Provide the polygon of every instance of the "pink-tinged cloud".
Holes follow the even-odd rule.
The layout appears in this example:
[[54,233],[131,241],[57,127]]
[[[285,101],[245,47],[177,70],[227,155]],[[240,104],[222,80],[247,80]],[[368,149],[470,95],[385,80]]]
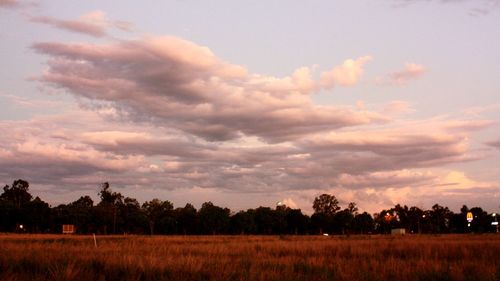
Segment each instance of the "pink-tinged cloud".
[[383,113],[391,115],[407,114],[410,113],[415,112],[415,108],[414,110],[409,102],[397,100],[398,101],[392,101],[387,104],[382,110]]
[[[168,190],[182,193],[193,189],[210,190],[218,194],[226,193],[239,194],[275,194],[277,201],[287,197],[300,208],[309,211],[312,198],[323,192],[332,192],[344,201],[356,201],[364,211],[374,206],[390,206],[394,203],[409,202],[408,192],[432,187],[433,194],[446,190],[450,194],[456,194],[459,187],[451,177],[446,177],[435,171],[448,163],[458,163],[469,160],[467,138],[470,130],[458,131],[449,131],[444,124],[454,120],[433,120],[423,121],[418,125],[407,122],[388,124],[380,128],[374,127],[364,132],[337,130],[329,133],[321,132],[305,135],[300,139],[283,143],[269,144],[252,137],[222,142],[208,142],[180,131],[147,122],[137,124],[113,118],[106,110],[92,111],[73,109],[62,115],[39,117],[24,121],[0,121],[0,133],[4,136],[0,141],[0,178],[26,177],[36,187],[43,185],[47,193],[63,192],[65,188],[76,190],[89,190],[93,195],[100,181],[109,181],[123,193],[132,195],[146,191],[153,193]],[[469,192],[466,186],[462,185],[459,192]]]
[[375,189],[383,188],[413,186],[420,186],[426,183],[430,183],[437,178],[430,171],[407,170],[393,170],[395,171],[374,172],[357,175],[347,174],[341,174],[336,182],[339,187],[350,188],[377,188]]
[[341,66],[336,67],[329,71],[322,73],[321,78],[321,85],[325,88],[331,88],[335,84],[339,84],[345,86],[351,86],[357,83],[362,75],[364,71],[363,66],[368,62],[372,60],[371,56],[364,56],[354,60],[350,59],[346,60]]
[[20,5],[20,2],[16,0],[0,0],[0,8],[12,8],[16,7]]
[[30,99],[23,97],[14,95],[6,94],[1,94],[0,92],[0,98],[7,100],[7,102],[11,103],[13,106],[21,108],[54,108],[60,106],[61,106],[61,102],[42,99]]
[[[36,51],[49,55],[48,69],[39,79],[43,82],[68,91],[74,95],[92,100],[110,102],[117,108],[127,112],[132,120],[149,120],[161,126],[168,126],[210,140],[227,140],[247,136],[256,136],[272,142],[278,142],[299,138],[305,134],[345,127],[385,121],[385,117],[377,113],[344,106],[321,106],[313,104],[310,94],[325,86],[324,79],[315,82],[311,77],[311,71],[308,67],[299,68],[290,76],[282,78],[250,73],[243,67],[226,62],[216,56],[206,47],[174,37],[147,37],[142,39],[103,44],[38,43],[33,46]],[[335,73],[345,73],[345,80],[350,83],[357,79],[359,68],[368,58],[345,62]]]
[[450,121],[446,124],[445,128],[450,131],[456,131],[460,132],[469,131],[478,131],[487,128],[491,126],[495,123],[493,120],[481,119],[471,119],[469,120],[456,120]]
[[377,78],[376,83],[379,84],[385,84],[398,85],[405,84],[411,80],[417,79],[423,75],[426,71],[425,67],[421,65],[413,63],[406,63],[404,69],[390,73],[382,77]]
[[[407,201],[412,190],[435,194],[445,190],[450,194],[458,194],[450,189],[451,180],[440,173],[445,165],[471,161],[479,157],[468,148],[473,132],[489,127],[492,121],[475,118],[465,119],[442,116],[425,120],[395,120],[396,115],[413,111],[406,101],[394,101],[376,110],[360,101],[357,106],[321,105],[313,103],[312,94],[335,85],[349,85],[359,82],[368,57],[349,60],[329,71],[315,75],[315,67],[300,67],[284,77],[251,73],[244,67],[230,63],[218,57],[207,47],[174,37],[146,37],[134,40],[119,40],[104,44],[46,42],[34,44],[33,49],[49,57],[46,71],[37,78],[44,85],[75,96],[80,104],[57,116],[42,116],[23,121],[0,121],[0,178],[23,178],[26,174],[34,186],[43,185],[45,189],[60,192],[70,188],[95,190],[100,182],[109,181],[124,194],[156,194],[168,191],[226,196],[230,194],[256,194],[262,198],[276,197],[271,204],[284,198],[287,203],[308,210],[315,195],[330,191],[345,202],[356,201],[363,210]],[[10,103],[28,103],[8,96]],[[466,187],[459,192],[469,192]],[[494,185],[480,185],[489,188]]]
[[58,28],[73,32],[81,33],[96,37],[102,37],[107,35],[107,30],[110,28],[117,28],[126,31],[130,31],[131,27],[131,24],[123,21],[113,21],[107,18],[104,12],[100,11],[93,11],[79,17],[78,19],[74,20],[63,20],[51,17],[45,16],[36,16],[29,18],[33,22],[42,23]]

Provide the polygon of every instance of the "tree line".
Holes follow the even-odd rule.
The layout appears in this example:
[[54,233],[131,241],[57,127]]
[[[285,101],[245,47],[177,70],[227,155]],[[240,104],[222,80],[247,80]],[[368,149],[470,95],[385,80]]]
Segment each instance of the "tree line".
[[[77,200],[68,204],[63,204],[53,207],[38,197],[33,198],[29,191],[29,182],[20,179],[4,187],[0,199],[0,232],[55,233],[60,233],[63,224],[74,224],[77,233],[84,234],[92,233],[103,234],[165,234],[190,235],[223,234],[294,234],[298,235],[313,234],[363,234],[388,233],[395,228],[405,228],[407,233],[469,233],[495,232],[497,228],[491,223],[497,220],[495,214],[489,214],[480,207],[469,208],[464,205],[458,214],[436,203],[430,210],[423,210],[415,206],[397,205],[390,209],[381,211],[372,215],[366,212],[359,213],[355,203],[351,202],[343,210],[334,195],[324,194],[315,198],[313,202],[314,215],[304,215],[300,209],[293,209],[279,203],[275,208],[265,207],[245,210],[234,213],[230,209],[215,205],[211,202],[204,202],[198,211],[191,203],[177,208],[168,200],[153,199],[140,204],[136,199],[124,196],[120,193],[113,191],[107,182],[101,184],[98,195],[101,200],[95,205],[90,196],[82,196]],[[466,216],[470,211],[474,219],[469,223]]]

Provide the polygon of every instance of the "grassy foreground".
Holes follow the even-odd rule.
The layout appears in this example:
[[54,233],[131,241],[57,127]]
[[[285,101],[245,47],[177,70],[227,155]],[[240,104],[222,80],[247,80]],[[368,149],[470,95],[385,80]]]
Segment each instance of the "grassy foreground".
[[467,235],[411,236],[402,237],[380,236],[324,237],[320,236],[200,236],[192,237],[98,236],[96,249],[91,236],[29,235],[0,235],[0,280],[215,280],[371,280],[476,280],[481,281],[500,280],[500,235]]

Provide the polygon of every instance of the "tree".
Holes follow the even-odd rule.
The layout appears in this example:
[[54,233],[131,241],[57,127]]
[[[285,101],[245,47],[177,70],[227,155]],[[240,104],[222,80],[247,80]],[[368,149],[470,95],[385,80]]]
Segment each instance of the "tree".
[[386,234],[391,232],[391,229],[399,227],[399,224],[397,216],[394,209],[392,208],[388,210],[383,210],[379,213],[374,214],[374,218],[376,229],[379,233],[386,233]]
[[257,228],[255,223],[254,216],[255,212],[252,210],[249,210],[245,211],[241,211],[233,215],[230,219],[230,223],[231,233],[234,234],[254,234],[257,232]]
[[26,228],[29,232],[33,232],[37,233],[42,232],[46,232],[50,226],[50,218],[51,210],[49,204],[42,200],[37,196],[35,199],[27,203],[25,207],[26,219],[25,221],[27,225]]
[[205,202],[200,209],[199,214],[200,222],[203,234],[217,234],[226,233],[229,227],[230,217],[230,210],[227,208],[223,208],[215,205],[211,202]]
[[409,209],[407,205],[402,206],[398,203],[393,209],[395,213],[398,223],[397,227],[402,228],[403,228],[410,233],[409,211]]
[[179,208],[175,209],[175,216],[177,224],[177,231],[185,235],[190,234],[196,234],[198,229],[198,220],[197,211],[195,207],[188,203],[183,208]]
[[149,223],[150,231],[151,236],[155,233],[155,229],[160,228],[165,221],[172,215],[171,213],[173,210],[173,204],[168,201],[163,201],[156,198],[150,201],[146,201],[142,206],[143,211],[144,210]]
[[331,224],[331,228],[337,233],[344,234],[349,234],[352,228],[352,223],[354,219],[354,214],[348,209],[350,208],[347,208],[343,210],[335,213],[332,220]]
[[374,220],[371,215],[366,212],[364,212],[360,214],[356,214],[354,218],[352,228],[356,233],[363,234],[372,233],[374,230]]
[[323,194],[314,199],[313,206],[314,211],[319,214],[323,214],[327,216],[331,216],[336,213],[340,209],[339,202],[334,195],[324,194]]
[[329,220],[327,216],[325,214],[321,213],[314,213],[311,217],[310,219],[311,223],[311,229],[313,233],[320,234],[327,233],[330,231],[329,226]]
[[107,182],[105,182],[101,184],[101,190],[99,191],[99,195],[102,201],[98,204],[100,205],[117,205],[122,203],[123,197],[121,193],[113,192],[110,187],[110,184]]
[[471,223],[470,231],[475,232],[480,232],[480,233],[488,231],[488,229],[490,226],[490,221],[487,212],[485,212],[482,208],[478,207],[474,207],[469,210],[473,215],[473,219]]
[[435,204],[430,211],[430,217],[432,225],[432,232],[437,233],[444,233],[448,232],[449,227],[451,218],[451,211],[446,207],[440,206],[439,204]]
[[64,220],[63,224],[75,224],[77,233],[88,233],[95,229],[94,223],[95,219],[93,216],[93,200],[88,196],[81,196],[78,200],[72,202],[66,206],[60,206],[66,209],[67,216]]
[[75,201],[70,203],[69,205],[74,207],[83,208],[87,208],[89,209],[93,207],[93,200],[88,196],[82,196],[77,200]]
[[276,226],[277,222],[277,218],[278,218],[275,211],[268,207],[264,207],[255,208],[254,219],[257,229],[257,233],[260,234],[273,234],[274,230],[278,230]]
[[0,196],[0,204],[1,230],[6,231],[15,231],[17,226],[26,224],[29,221],[27,208],[33,196],[29,192],[29,184],[26,180],[19,179],[14,181],[11,186],[7,185],[3,188],[3,192]]
[[358,208],[355,202],[350,202],[348,205],[347,209],[350,214],[354,216],[355,215],[357,214]]
[[0,196],[0,200],[4,200],[12,203],[16,208],[20,208],[24,205],[28,203],[32,199],[32,195],[29,192],[29,184],[26,180],[18,179],[13,182],[12,186],[7,185],[3,188],[4,192]]
[[408,227],[409,233],[422,233],[422,227],[423,219],[425,219],[423,210],[415,206],[413,206],[408,209],[407,214],[409,223]]
[[125,197],[122,205],[120,205],[119,213],[123,219],[122,225],[122,229],[124,233],[146,233],[148,229],[148,221],[146,216],[144,212],[141,208],[140,204],[135,198]]
[[287,208],[286,213],[285,220],[286,218],[287,233],[292,234],[298,235],[299,234],[306,234],[309,223],[309,217],[303,214],[300,209],[293,209]]
[[108,226],[112,226],[113,233],[116,233],[116,229],[117,221],[119,215],[118,212],[119,206],[123,204],[123,194],[112,191],[108,182],[101,183],[101,190],[99,191],[99,195],[101,200],[98,204],[96,210],[103,226],[104,233],[107,233]]

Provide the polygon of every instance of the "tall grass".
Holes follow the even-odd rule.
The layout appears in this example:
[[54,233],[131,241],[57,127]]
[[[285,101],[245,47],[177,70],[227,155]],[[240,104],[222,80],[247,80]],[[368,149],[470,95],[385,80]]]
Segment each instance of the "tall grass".
[[500,280],[500,235],[469,235],[417,236],[397,237],[383,236],[320,237],[316,236],[212,236],[180,237],[110,236],[98,237],[98,248],[94,247],[93,237],[89,236],[28,235],[0,235],[0,280],[237,280],[435,280]]

